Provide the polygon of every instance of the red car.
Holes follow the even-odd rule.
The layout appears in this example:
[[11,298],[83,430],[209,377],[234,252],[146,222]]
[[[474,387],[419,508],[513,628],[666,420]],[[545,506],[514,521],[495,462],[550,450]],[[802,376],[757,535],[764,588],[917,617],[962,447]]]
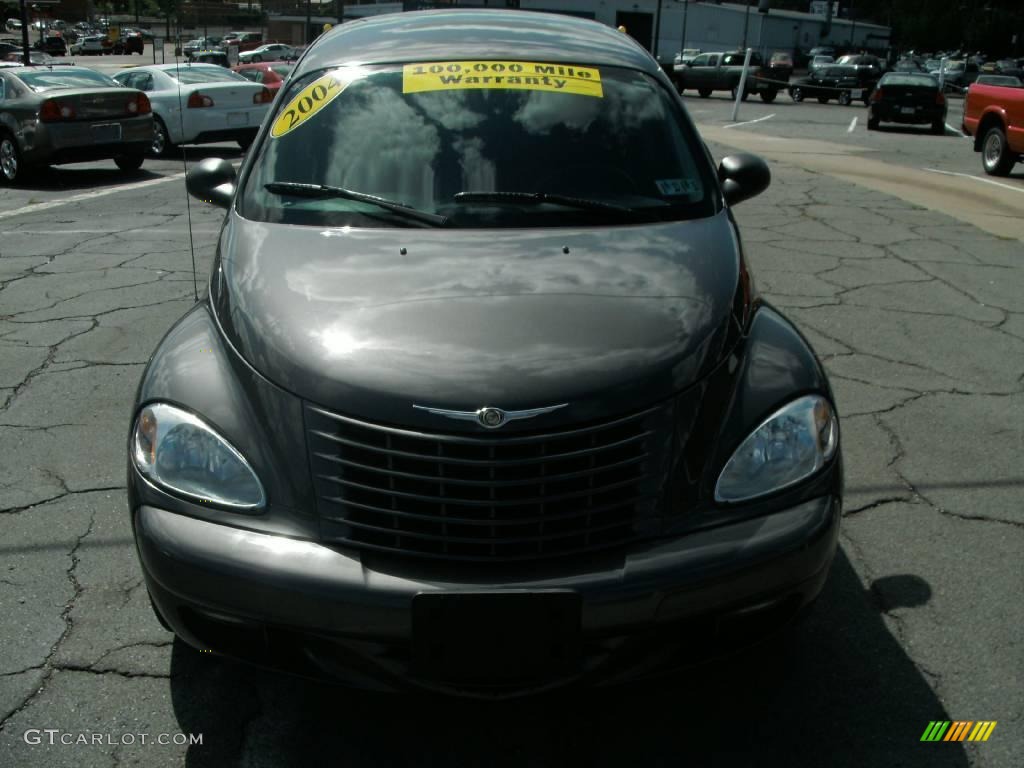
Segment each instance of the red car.
[[982,153],[983,169],[990,175],[1003,176],[1008,175],[1016,162],[1024,158],[1024,89],[991,85],[980,85],[975,83],[969,86],[965,101],[962,127],[965,134],[974,137],[974,151]]
[[243,52],[252,50],[264,44],[262,33],[258,32],[242,32],[235,35],[230,35],[224,38],[221,42],[222,46],[237,45],[239,52]]
[[277,92],[294,67],[295,64],[279,62],[265,62],[237,65],[231,69],[247,79],[263,85],[273,93]]

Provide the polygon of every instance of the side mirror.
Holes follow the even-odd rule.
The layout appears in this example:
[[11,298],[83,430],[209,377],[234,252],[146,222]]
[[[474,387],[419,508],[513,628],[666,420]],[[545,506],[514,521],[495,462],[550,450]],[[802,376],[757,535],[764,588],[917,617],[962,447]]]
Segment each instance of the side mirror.
[[234,167],[227,160],[220,158],[206,158],[195,165],[189,170],[186,176],[186,188],[189,194],[200,200],[226,209],[230,207],[235,192],[236,174]]
[[755,155],[743,153],[725,157],[719,165],[718,174],[726,202],[731,206],[760,194],[771,184],[771,172],[764,160]]

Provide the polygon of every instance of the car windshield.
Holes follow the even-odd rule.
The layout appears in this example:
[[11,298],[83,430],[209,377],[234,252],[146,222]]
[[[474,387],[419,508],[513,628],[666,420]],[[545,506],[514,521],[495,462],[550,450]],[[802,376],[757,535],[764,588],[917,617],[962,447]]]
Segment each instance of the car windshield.
[[887,75],[879,82],[879,86],[908,86],[936,88],[938,84],[937,80],[933,77],[929,75],[921,75],[903,73],[899,74],[891,74]]
[[285,79],[290,73],[294,67],[293,65],[273,65],[269,68],[275,73]]
[[[725,54],[722,62],[724,66],[742,66],[745,59],[745,53],[739,52]],[[750,63],[752,66],[757,65],[761,65],[762,61],[760,54],[756,53],[752,53]]]
[[84,68],[72,70],[52,70],[25,72],[19,74],[20,79],[31,89],[38,92],[55,89],[74,88],[118,87],[118,83],[111,78],[98,72]]
[[320,185],[372,195],[447,219],[450,226],[473,227],[563,226],[669,220],[709,215],[713,210],[713,182],[701,143],[670,94],[652,78],[638,71],[519,62],[465,61],[407,65],[403,67],[346,68],[311,73],[290,84],[244,184],[240,212],[250,219],[314,225],[411,226],[409,219],[367,202],[330,194],[286,194],[285,183]]
[[245,78],[222,67],[210,65],[210,66],[185,65],[178,68],[166,69],[165,73],[184,85],[235,80],[245,81]]

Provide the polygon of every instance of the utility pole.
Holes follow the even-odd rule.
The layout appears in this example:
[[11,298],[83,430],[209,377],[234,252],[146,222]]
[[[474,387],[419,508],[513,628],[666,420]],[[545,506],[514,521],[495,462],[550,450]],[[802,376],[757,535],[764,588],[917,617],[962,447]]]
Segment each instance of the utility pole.
[[680,52],[686,49],[686,38],[687,20],[689,0],[683,0],[684,7],[682,24]]
[[850,42],[851,52],[855,47],[855,36],[856,20],[854,8],[854,1],[850,0],[850,4],[848,12],[851,20],[851,31]]
[[747,37],[749,21],[750,0],[745,0],[745,10],[743,34],[740,50],[746,50],[747,46]]
[[31,64],[29,37],[29,26],[26,3],[26,0],[20,0],[20,11],[22,26],[23,64],[27,66]]
[[660,27],[662,4],[662,0],[657,0],[656,12],[655,17],[654,36],[652,42],[652,53],[655,59],[658,60],[658,52],[660,32]]
[[311,33],[311,0],[306,0],[306,25],[305,38],[307,45],[312,42]]

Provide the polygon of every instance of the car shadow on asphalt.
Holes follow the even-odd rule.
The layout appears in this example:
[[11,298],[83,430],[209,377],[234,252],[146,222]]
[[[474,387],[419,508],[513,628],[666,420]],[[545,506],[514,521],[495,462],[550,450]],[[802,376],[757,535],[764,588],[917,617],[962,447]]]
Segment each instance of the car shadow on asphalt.
[[493,704],[416,695],[377,695],[309,682],[203,656],[176,640],[171,665],[171,699],[181,732],[203,734],[203,745],[190,747],[185,764],[191,767],[228,765],[463,766],[683,766],[900,766],[907,768],[960,767],[969,764],[962,744],[920,742],[928,721],[953,719],[882,619],[882,610],[913,609],[926,603],[932,593],[926,582],[913,575],[889,575],[865,588],[841,549],[818,605],[805,622],[741,654],[653,682]]
[[[181,172],[183,158],[189,165],[211,157],[218,157],[230,160],[242,159],[244,153],[236,146],[189,146],[177,149],[169,157],[158,159],[147,157],[139,171],[128,172],[120,171],[111,159],[108,167],[96,167],[94,163],[87,167],[73,165],[35,167],[31,175],[23,181],[19,180],[14,188],[28,191],[51,192],[67,191],[81,192],[156,179],[171,173]],[[168,167],[169,162],[175,165]]]
[[127,172],[119,170],[111,160],[109,168],[105,167],[46,166],[33,169],[31,175],[23,181],[19,180],[15,188],[28,191],[88,191],[96,189],[159,178],[160,174],[147,169],[145,164],[137,171]]
[[934,136],[935,138],[954,137],[957,135],[951,132],[947,129],[943,134],[935,134],[931,132],[930,125],[925,124],[917,125],[910,125],[888,124],[883,123],[874,129],[881,133],[927,136]]

